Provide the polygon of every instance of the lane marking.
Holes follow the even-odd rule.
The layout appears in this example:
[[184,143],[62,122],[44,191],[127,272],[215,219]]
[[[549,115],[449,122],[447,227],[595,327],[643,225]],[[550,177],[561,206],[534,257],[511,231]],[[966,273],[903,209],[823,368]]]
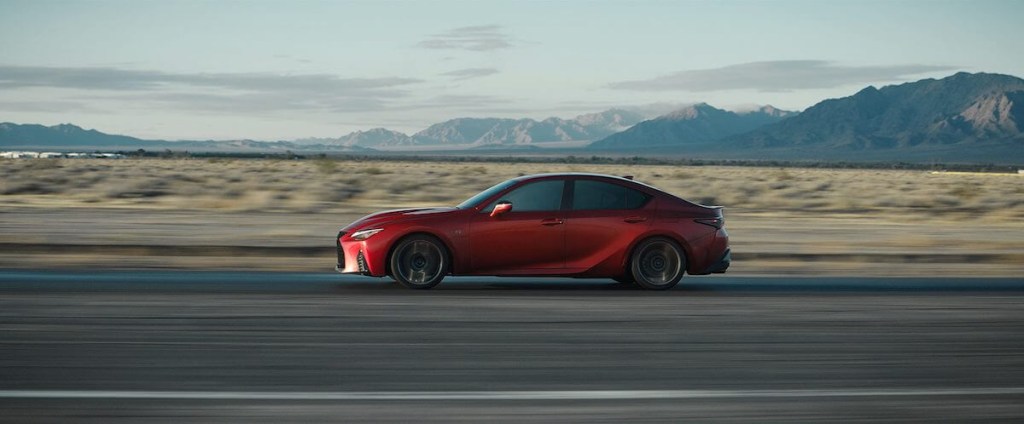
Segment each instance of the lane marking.
[[409,401],[434,400],[616,400],[653,399],[765,398],[865,397],[959,396],[1024,395],[1024,387],[993,387],[989,388],[852,389],[790,390],[594,390],[540,391],[418,391],[396,392],[353,391],[341,392],[188,391],[75,390],[0,390],[0,398],[9,399],[111,399],[174,400],[326,400],[349,401],[385,401],[404,400]]

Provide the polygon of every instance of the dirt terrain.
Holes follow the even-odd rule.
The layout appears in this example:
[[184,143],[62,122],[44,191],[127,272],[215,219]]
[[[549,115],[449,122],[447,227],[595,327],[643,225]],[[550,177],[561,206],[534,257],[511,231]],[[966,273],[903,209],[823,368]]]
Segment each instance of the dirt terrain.
[[727,223],[737,260],[730,273],[753,274],[962,275],[1023,275],[1024,263],[1024,176],[1017,174],[948,173],[921,171],[699,166],[642,166],[569,164],[303,160],[144,159],[121,160],[0,160],[0,267],[62,267],[308,270],[331,269],[333,235],[338,228],[371,211],[401,207],[452,205],[493,184],[514,176],[543,172],[592,172],[629,176],[695,202],[726,205]]

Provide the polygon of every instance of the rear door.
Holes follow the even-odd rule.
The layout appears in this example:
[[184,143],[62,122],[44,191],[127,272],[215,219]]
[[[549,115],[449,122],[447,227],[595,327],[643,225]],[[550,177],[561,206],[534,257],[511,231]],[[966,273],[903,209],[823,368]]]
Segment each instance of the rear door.
[[600,180],[580,178],[573,181],[570,210],[566,217],[566,268],[575,271],[589,269],[611,258],[621,255],[626,247],[649,227],[651,220],[650,211],[645,207],[651,199],[650,195],[626,186]]

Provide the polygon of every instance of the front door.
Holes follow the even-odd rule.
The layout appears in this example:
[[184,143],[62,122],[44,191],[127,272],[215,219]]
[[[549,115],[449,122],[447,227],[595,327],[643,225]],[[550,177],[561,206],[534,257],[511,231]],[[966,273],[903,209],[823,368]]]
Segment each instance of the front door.
[[[562,204],[565,185],[565,180],[543,180],[528,183],[513,189],[481,210],[474,218],[470,228],[471,273],[490,275],[522,275],[556,273],[564,267],[565,235],[565,220]],[[495,217],[489,216],[496,203],[512,202],[512,210]]]

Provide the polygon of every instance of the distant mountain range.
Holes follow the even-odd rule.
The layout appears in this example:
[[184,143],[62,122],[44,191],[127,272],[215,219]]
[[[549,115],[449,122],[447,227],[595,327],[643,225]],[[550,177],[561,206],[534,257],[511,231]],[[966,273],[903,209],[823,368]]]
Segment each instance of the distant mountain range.
[[389,130],[385,128],[376,128],[365,131],[356,131],[338,138],[317,138],[296,140],[296,143],[303,145],[346,146],[356,146],[373,147],[409,145],[411,138],[407,135],[401,132]]
[[0,123],[0,149],[44,150],[67,151],[115,150],[130,151],[139,149],[158,150],[166,149],[179,150],[237,152],[268,152],[309,149],[318,150],[349,151],[370,151],[361,147],[342,148],[320,144],[302,144],[286,141],[225,140],[183,141],[149,140],[120,135],[112,135],[70,124],[62,124],[51,126],[5,123]]
[[648,120],[640,113],[619,108],[567,119],[550,118],[539,121],[531,119],[461,118],[438,123],[412,135],[381,128],[354,132],[338,138],[303,139],[291,141],[179,141],[147,140],[103,133],[67,124],[49,126],[0,123],[0,149],[93,150],[167,149],[201,151],[241,151],[368,152],[378,149],[401,151],[405,149],[460,151],[538,151],[538,147],[558,146],[563,153],[589,144],[588,152],[718,159],[758,159],[848,161],[919,161],[980,162],[1024,164],[1024,80],[1009,75],[960,73],[941,79],[931,79],[880,88],[868,87],[851,96],[823,101],[798,114],[768,106],[745,112],[730,112],[700,102]]
[[943,79],[931,79],[880,88],[868,87],[849,97],[826,100],[806,110],[798,116],[735,138],[731,141],[734,145],[749,148],[800,147],[850,150],[903,149],[956,145],[1003,144],[1024,147],[1024,80],[1007,75],[959,73]]
[[639,113],[621,109],[611,109],[603,112],[581,115],[572,119],[548,118],[541,121],[529,119],[471,118],[458,118],[435,124],[410,136],[403,133],[382,128],[377,128],[366,131],[357,131],[335,139],[323,138],[301,140],[297,142],[341,146],[359,146],[373,148],[382,148],[412,146],[463,146],[508,145],[576,141],[591,141],[606,137],[630,127],[644,120],[645,116]]
[[628,130],[591,144],[591,148],[627,152],[644,150],[647,154],[722,159],[757,159],[835,161],[909,161],[982,162],[1024,164],[1024,80],[1013,76],[981,73],[958,73],[942,79],[928,79],[880,88],[868,87],[849,97],[825,100],[797,114],[765,110],[764,124],[746,123],[735,114],[702,104],[639,124]]
[[797,113],[781,110],[768,105],[751,111],[738,113],[719,109],[704,103],[699,103],[638,124],[626,130],[592,143],[589,147],[593,149],[633,149],[642,147],[682,145],[715,141],[726,137],[751,131],[765,125],[778,122]]
[[154,143],[150,141],[127,136],[106,134],[95,130],[86,130],[72,124],[62,124],[51,126],[46,126],[34,124],[15,124],[14,123],[0,123],[0,147],[46,148],[61,149],[85,148],[110,145],[121,146],[139,146]]

